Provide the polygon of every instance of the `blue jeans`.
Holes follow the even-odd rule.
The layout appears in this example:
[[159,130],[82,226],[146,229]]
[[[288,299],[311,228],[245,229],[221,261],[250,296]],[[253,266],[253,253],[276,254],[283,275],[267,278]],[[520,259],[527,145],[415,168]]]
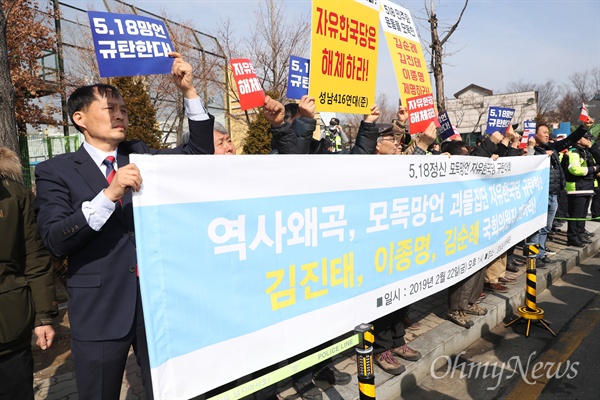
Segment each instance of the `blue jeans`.
[[542,227],[539,231],[530,236],[528,240],[529,243],[539,244],[539,253],[538,258],[542,258],[545,256],[547,236],[551,231],[553,223],[558,207],[558,195],[554,194],[548,194],[548,205],[547,222],[546,226]]

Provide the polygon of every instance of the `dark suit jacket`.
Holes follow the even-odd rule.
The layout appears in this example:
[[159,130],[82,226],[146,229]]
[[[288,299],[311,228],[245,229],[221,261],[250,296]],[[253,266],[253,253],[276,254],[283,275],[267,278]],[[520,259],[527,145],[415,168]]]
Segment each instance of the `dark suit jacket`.
[[[60,155],[39,164],[35,169],[37,194],[35,205],[40,235],[47,248],[58,257],[68,257],[68,268],[67,283],[69,294],[69,314],[72,335],[76,340],[91,341],[112,340],[122,338],[129,332],[135,316],[137,287],[136,278],[136,254],[131,191],[127,193],[100,231],[94,231],[87,223],[82,210],[82,203],[91,200],[108,185],[105,177],[82,145],[77,152]],[[129,164],[129,154],[166,154],[214,154],[213,130],[214,118],[204,121],[190,121],[190,142],[174,149],[157,151],[149,149],[142,141],[121,142],[117,150],[117,162],[119,167]]]

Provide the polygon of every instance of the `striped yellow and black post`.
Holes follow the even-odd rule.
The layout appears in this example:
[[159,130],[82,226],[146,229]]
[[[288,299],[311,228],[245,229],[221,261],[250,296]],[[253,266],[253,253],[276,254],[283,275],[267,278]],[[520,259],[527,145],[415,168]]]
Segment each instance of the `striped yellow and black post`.
[[526,284],[525,303],[525,307],[519,307],[518,310],[519,317],[504,326],[507,327],[520,320],[523,319],[527,320],[526,337],[529,336],[531,321],[538,321],[549,331],[555,336],[556,335],[550,328],[544,319],[544,312],[542,308],[537,307],[536,300],[537,279],[536,272],[536,259],[539,254],[539,244],[526,243],[525,246],[525,254],[527,257]]
[[359,334],[361,338],[360,343],[355,347],[356,352],[359,393],[359,400],[373,400],[376,398],[375,393],[375,380],[373,358],[374,328],[372,324],[361,324],[355,328],[355,333]]
[[536,289],[537,285],[536,268],[536,259],[539,254],[539,244],[526,244],[527,249],[526,253],[528,257],[527,261],[526,280],[526,290],[525,305],[528,312],[533,312],[537,309],[536,304]]

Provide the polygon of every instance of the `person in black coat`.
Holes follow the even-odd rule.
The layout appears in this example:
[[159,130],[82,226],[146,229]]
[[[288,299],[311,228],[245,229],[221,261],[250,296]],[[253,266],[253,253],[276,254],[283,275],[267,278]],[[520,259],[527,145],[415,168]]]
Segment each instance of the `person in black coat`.
[[[306,95],[300,99],[299,103],[294,103],[284,106],[278,101],[269,96],[265,96],[264,109],[265,118],[271,123],[272,143],[272,153],[281,154],[323,154],[332,145],[326,137],[320,140],[313,139],[313,134],[316,127],[314,116],[316,104],[314,98]],[[380,114],[376,105],[373,105],[363,121],[361,121],[355,144],[349,151],[344,151],[335,154],[375,154],[379,131],[375,124],[374,113]]]
[[557,153],[574,146],[587,132],[589,128],[593,125],[594,121],[590,118],[587,122],[578,127],[579,128],[566,138],[560,141],[550,142],[550,134],[548,126],[544,124],[540,124],[536,129],[536,145],[530,150],[530,154],[539,155],[546,155],[550,157],[550,171],[549,182],[548,205],[547,224],[537,232],[527,239],[528,243],[539,244],[540,249],[536,262],[537,268],[543,268],[546,263],[550,263],[554,261],[546,256],[546,244],[548,235],[551,231],[558,206],[558,197],[561,191],[564,190],[566,183],[565,176]]
[[51,347],[55,334],[51,321],[58,313],[54,289],[53,273],[49,254],[38,236],[33,207],[33,193],[24,186],[20,161],[16,153],[8,148],[0,147],[0,347],[0,400],[12,400],[16,399],[33,400],[33,363],[31,343],[32,328],[37,338],[37,345],[44,350]]

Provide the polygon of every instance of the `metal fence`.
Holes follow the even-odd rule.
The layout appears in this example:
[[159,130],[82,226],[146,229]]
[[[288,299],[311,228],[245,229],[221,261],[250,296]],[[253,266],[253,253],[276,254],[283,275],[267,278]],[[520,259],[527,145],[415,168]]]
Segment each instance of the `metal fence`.
[[[104,9],[95,10],[140,15],[162,20],[169,31],[169,35],[175,47],[193,67],[196,86],[199,94],[209,111],[229,127],[228,114],[229,99],[228,82],[228,61],[217,38],[186,25],[156,14],[120,0],[103,0]],[[55,9],[61,13],[56,25],[58,49],[56,65],[63,71],[64,80],[62,85],[68,94],[74,87],[101,81],[98,72],[87,11],[79,7],[83,3],[79,1],[65,1],[51,0]],[[183,105],[178,91],[172,90],[171,76],[162,75],[145,76],[148,90],[157,113],[157,118],[164,137],[168,137],[175,133],[178,139],[183,132]]]
[[79,147],[83,139],[81,135],[61,136],[48,136],[42,133],[38,134],[31,134],[27,135],[28,166],[24,164],[24,175],[26,183],[31,183],[32,187],[35,183],[35,167],[41,162],[60,154],[68,153],[76,151]]
[[[79,136],[70,136],[66,106],[67,95],[76,87],[102,81],[98,73],[87,11],[78,6],[94,7],[98,2],[86,4],[80,1],[70,0],[43,0],[39,2],[41,11],[46,5],[48,13],[40,12],[40,17],[56,32],[56,52],[46,52],[39,60],[40,69],[39,73],[40,85],[44,87],[45,96],[37,100],[43,107],[50,106],[59,110],[58,120],[62,120],[62,127],[51,127],[41,126],[41,130],[62,131],[65,137],[57,137],[32,133],[27,133],[27,140],[20,140],[21,152],[26,180],[33,175],[33,169],[37,163],[58,154],[76,150],[83,139]],[[181,53],[194,69],[194,80],[200,96],[211,114],[228,128],[231,128],[229,118],[228,61],[217,38],[195,29],[191,26],[174,21],[164,16],[155,14],[120,0],[104,0],[98,11],[135,14],[142,15],[162,20],[165,24],[176,50]],[[182,101],[179,92],[172,89],[171,76],[155,75],[145,77],[151,100],[157,112],[156,116],[166,144],[177,143],[184,132],[187,121],[184,114]],[[60,16],[54,19],[52,14]],[[30,121],[34,126],[36,121]]]

